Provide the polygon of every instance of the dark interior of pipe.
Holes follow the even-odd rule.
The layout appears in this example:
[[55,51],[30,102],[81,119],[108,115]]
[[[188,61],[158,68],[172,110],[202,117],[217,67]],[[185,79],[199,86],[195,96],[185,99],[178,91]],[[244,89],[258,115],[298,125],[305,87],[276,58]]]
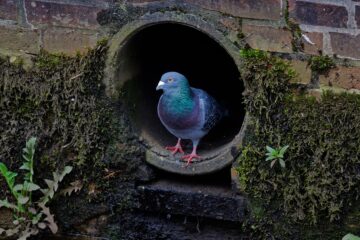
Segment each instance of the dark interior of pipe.
[[[126,79],[126,83],[122,90],[133,117],[133,121],[140,133],[151,145],[161,148],[176,143],[176,138],[163,127],[157,115],[157,105],[161,92],[155,90],[162,74],[169,71],[177,71],[186,76],[192,87],[201,88],[211,95],[228,110],[229,116],[225,118],[201,140],[199,147],[199,153],[205,155],[209,152],[217,151],[230,142],[239,132],[243,122],[245,111],[242,102],[242,93],[244,89],[237,66],[232,58],[220,44],[203,32],[188,26],[171,23],[153,25],[140,30],[128,39],[121,51],[119,57],[119,64],[118,77]],[[186,152],[191,151],[191,142],[185,140]]]

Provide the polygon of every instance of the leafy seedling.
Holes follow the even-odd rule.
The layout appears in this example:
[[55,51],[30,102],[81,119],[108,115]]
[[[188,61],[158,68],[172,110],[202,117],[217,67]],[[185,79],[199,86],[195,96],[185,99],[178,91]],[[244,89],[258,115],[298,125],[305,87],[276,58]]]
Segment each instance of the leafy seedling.
[[284,155],[289,146],[290,145],[287,145],[283,147],[278,149],[275,149],[269,146],[266,146],[266,151],[267,149],[266,157],[267,155],[266,161],[271,161],[271,165],[270,163],[271,168],[274,166],[277,161],[278,161],[281,167],[284,168],[286,167],[285,162],[283,158],[284,158]]

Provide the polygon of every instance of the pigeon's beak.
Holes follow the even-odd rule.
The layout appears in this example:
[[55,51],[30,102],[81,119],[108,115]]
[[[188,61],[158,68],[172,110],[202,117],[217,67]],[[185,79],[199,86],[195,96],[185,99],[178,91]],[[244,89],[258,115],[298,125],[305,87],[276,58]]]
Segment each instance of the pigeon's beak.
[[157,84],[156,90],[159,90],[164,88],[162,87],[165,83],[163,81],[159,81],[158,86]]

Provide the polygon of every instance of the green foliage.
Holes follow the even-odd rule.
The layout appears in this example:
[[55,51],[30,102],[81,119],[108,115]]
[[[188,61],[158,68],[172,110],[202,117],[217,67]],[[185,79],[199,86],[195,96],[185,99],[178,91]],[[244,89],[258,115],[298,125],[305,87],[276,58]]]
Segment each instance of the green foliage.
[[285,168],[285,161],[283,160],[284,156],[285,153],[289,146],[290,145],[287,145],[283,147],[278,149],[275,149],[268,146],[266,146],[267,153],[265,155],[267,156],[266,161],[271,161],[271,162],[270,166],[273,167],[277,160],[282,168]]
[[[57,233],[57,226],[49,210],[46,205],[53,197],[58,188],[59,183],[63,180],[64,176],[68,174],[72,171],[72,167],[68,166],[67,165],[61,173],[53,172],[54,179],[52,180],[44,179],[49,188],[43,189],[38,185],[33,182],[34,172],[33,166],[34,164],[34,159],[36,138],[32,137],[26,142],[26,146],[23,150],[23,157],[24,161],[20,169],[26,171],[22,183],[15,185],[17,173],[9,171],[5,164],[0,162],[0,173],[5,179],[9,189],[16,203],[9,202],[7,198],[0,200],[0,208],[3,207],[13,210],[15,228],[6,230],[0,228],[0,237],[3,232],[7,236],[19,235],[19,239],[25,239],[38,233],[39,229],[43,229],[49,227],[53,233]],[[41,191],[45,195],[36,202],[32,198],[32,192]]]
[[269,57],[269,53],[257,49],[253,49],[247,48],[245,49],[241,49],[240,52],[240,56],[248,61],[264,60],[268,58]]
[[[251,123],[245,139],[246,146],[239,158],[239,170],[241,188],[254,198],[261,199],[266,204],[271,204],[277,209],[287,218],[289,222],[297,222],[317,224],[320,220],[328,223],[340,220],[347,212],[348,208],[359,196],[360,179],[357,174],[360,164],[360,130],[358,126],[360,120],[360,96],[353,94],[337,94],[329,92],[323,94],[322,99],[318,101],[313,97],[300,94],[295,94],[291,91],[289,81],[293,75],[292,71],[288,69],[288,65],[280,60],[268,55],[261,60],[258,56],[254,58],[245,59],[242,71],[242,77],[246,83],[245,101],[246,109],[251,114]],[[265,145],[274,146],[283,146],[288,143],[291,147],[287,149],[286,160],[286,169],[269,168],[268,164],[264,159],[263,150]]]
[[345,235],[342,239],[343,240],[360,240],[360,237],[357,236],[349,233],[350,234]]
[[325,73],[332,68],[333,68],[336,66],[333,60],[333,59],[328,56],[312,56],[309,60],[308,64],[311,68],[312,70],[317,72],[321,74]]

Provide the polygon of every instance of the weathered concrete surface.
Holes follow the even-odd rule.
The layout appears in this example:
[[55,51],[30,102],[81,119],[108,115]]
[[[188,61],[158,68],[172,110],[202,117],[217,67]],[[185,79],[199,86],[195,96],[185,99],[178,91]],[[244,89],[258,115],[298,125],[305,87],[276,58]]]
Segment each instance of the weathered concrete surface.
[[250,239],[244,235],[241,224],[232,222],[214,220],[203,218],[179,216],[167,214],[149,214],[136,211],[125,215],[118,219],[114,219],[114,225],[107,230],[115,236],[114,232],[119,233],[118,237],[109,237],[109,239],[140,240],[138,239],[147,240],[226,240],[235,240]]
[[152,212],[160,212],[170,214],[175,214],[189,216],[196,216],[229,221],[240,222],[246,217],[246,208],[247,204],[246,200],[243,196],[237,195],[228,187],[191,183],[180,182],[172,180],[159,180],[157,182],[145,185],[138,186],[139,200],[139,209]]

